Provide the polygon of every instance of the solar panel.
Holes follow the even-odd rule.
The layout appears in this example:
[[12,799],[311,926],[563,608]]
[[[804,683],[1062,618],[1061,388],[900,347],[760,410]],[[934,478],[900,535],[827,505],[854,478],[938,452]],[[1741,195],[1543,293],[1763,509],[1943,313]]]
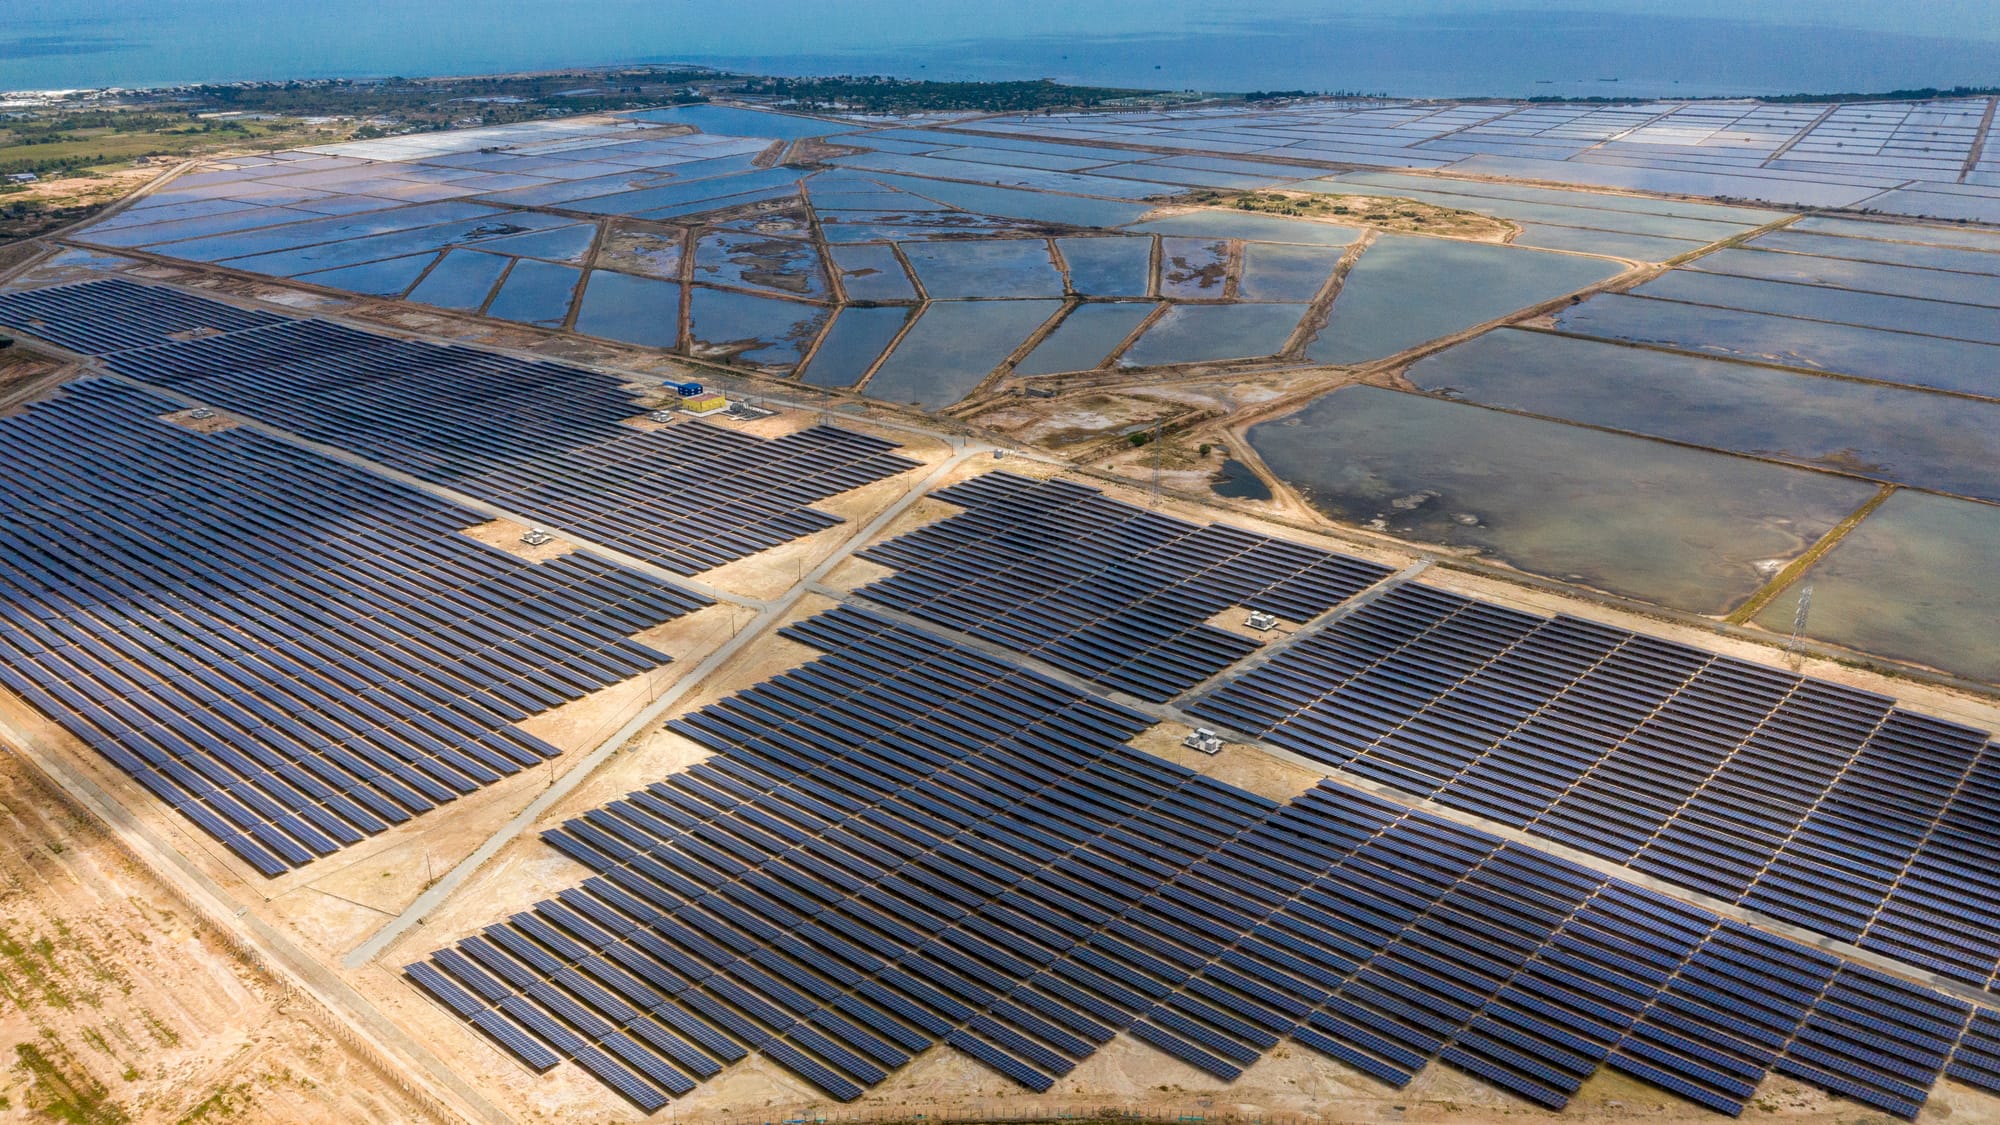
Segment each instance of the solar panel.
[[1488,614],[1480,603],[1410,582],[1391,591],[1192,702],[1193,715],[1415,794],[1488,817],[1782,920],[1876,949],[1970,984],[1986,986],[2000,966],[2000,913],[1980,905],[1981,872],[2000,860],[1982,812],[2000,797],[2000,764],[1986,733],[1896,708],[1886,697],[1795,676],[1587,621]]
[[862,595],[892,608],[1024,652],[1093,682],[1152,701],[1164,701],[1202,682],[1255,650],[1257,643],[1207,624],[1211,617],[1235,607],[1266,611],[1296,622],[1311,619],[1389,573],[1385,567],[1217,525],[1199,526],[1108,499],[1094,489],[1062,481],[1040,481],[1001,472],[949,487],[935,496],[962,506],[965,512],[865,550],[862,556],[900,571],[861,590]]
[[[1046,1089],[1121,1030],[1226,1081],[1287,1039],[1399,1086],[1435,1058],[1544,1106],[1560,1107],[1603,1063],[1715,1107],[1738,1106],[1772,1069],[1891,1112],[1906,1112],[1946,1065],[1968,1007],[1935,993],[1511,843],[1326,782],[1282,805],[1260,800],[1123,746],[1147,720],[868,612],[844,606],[785,630],[826,655],[692,714],[682,728],[716,752],[717,767],[683,771],[550,832],[553,843],[671,811],[680,821],[630,835],[624,858],[586,853],[599,875],[476,939],[435,954],[439,980],[475,961],[503,974],[462,990],[479,1007],[523,993],[566,1029],[548,1047],[574,1055],[579,1034],[664,1091],[650,1064],[703,1078],[749,1051],[760,1051],[837,1099],[853,1098],[938,1041],[1031,1089]],[[746,746],[816,730],[839,752],[809,762],[759,758],[754,788],[724,769]],[[811,831],[785,832],[837,765],[855,807],[825,810]],[[822,710],[778,705],[836,689],[849,713],[891,720],[843,737]],[[1010,823],[1038,833],[1035,862],[1002,861]],[[1006,802],[945,804],[1003,775],[1018,779]],[[816,909],[800,913],[781,892],[808,877]],[[677,898],[652,881],[678,864],[689,894]],[[1988,1056],[1962,1045],[1950,1065],[1976,1075]],[[721,734],[701,717],[727,710],[743,725]],[[866,879],[832,880],[837,864],[866,864]],[[731,866],[683,863],[696,849]]]
[[[664,663],[668,657],[632,644],[626,634],[695,610],[708,601],[581,552],[539,567],[458,533],[483,517],[348,466],[243,429],[201,434],[158,419],[177,404],[109,380],[84,379],[0,424],[0,522],[7,543],[0,587],[0,663],[12,688],[268,877],[282,874],[553,756],[555,749],[509,725]],[[622,646],[619,667],[605,670],[587,658],[596,646]]]

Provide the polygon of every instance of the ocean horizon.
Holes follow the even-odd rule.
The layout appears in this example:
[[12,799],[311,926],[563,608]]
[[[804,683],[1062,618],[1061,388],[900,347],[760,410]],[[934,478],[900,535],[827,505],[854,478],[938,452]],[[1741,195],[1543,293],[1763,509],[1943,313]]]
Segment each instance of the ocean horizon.
[[1046,19],[1010,18],[968,37],[960,20],[887,21],[892,4],[859,4],[844,19],[792,7],[773,22],[769,3],[742,3],[696,18],[692,4],[610,2],[582,8],[501,0],[414,0],[390,10],[359,0],[332,0],[276,15],[251,0],[32,3],[0,23],[0,90],[162,86],[260,80],[437,76],[682,62],[763,75],[873,74],[952,81],[1051,79],[1078,84],[1222,92],[1299,89],[1377,92],[1404,97],[1712,97],[1826,94],[2000,83],[2000,32],[1950,36],[1911,30],[1599,11],[1423,11],[1395,15],[1312,11],[1338,5],[1248,4],[1186,20],[1135,21],[1123,2]]

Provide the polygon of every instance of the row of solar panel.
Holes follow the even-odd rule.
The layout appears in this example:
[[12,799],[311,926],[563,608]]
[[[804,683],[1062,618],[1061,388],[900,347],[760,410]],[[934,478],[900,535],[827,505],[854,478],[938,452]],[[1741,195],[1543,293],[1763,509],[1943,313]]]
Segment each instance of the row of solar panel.
[[1512,825],[1686,886],[1981,986],[1991,986],[2000,963],[2000,912],[1983,892],[2000,857],[1993,833],[2000,761],[1985,732],[1895,708],[1887,698],[1568,618],[1539,619],[1414,584],[1403,586],[1192,704],[1193,714],[1367,777]]
[[1309,620],[1387,575],[1385,567],[1220,525],[1197,525],[1108,499],[1086,486],[993,472],[934,494],[968,510],[864,551],[862,556],[900,571],[861,590],[865,598],[1030,655],[1099,684],[1155,702],[1171,699],[1255,651],[1256,642],[1212,626],[1208,620],[1232,607],[1247,607],[1297,621]]
[[481,518],[415,491],[242,429],[202,435],[156,418],[175,404],[114,382],[86,379],[0,425],[0,456],[11,468],[0,488],[0,680],[268,876],[282,873],[555,755],[554,749],[509,724],[662,665],[667,657],[630,641],[629,634],[700,608],[707,600],[580,553],[533,565],[455,532]]
[[[1357,842],[1296,846],[1278,863],[1221,862],[1231,885],[1264,905],[1248,916],[1252,935],[1196,969],[1207,987],[1187,986],[1271,1035],[1292,1034],[1398,1086],[1429,1058],[1443,1059],[1534,1100],[1558,1109],[1603,1062],[1719,1109],[1736,1113],[1766,1073],[1775,1068],[1904,1116],[1914,1115],[1950,1054],[1970,1006],[1566,864],[1458,829],[1426,825],[1427,849],[1397,843],[1414,822],[1378,807],[1383,832]],[[1227,1022],[1204,1014],[1208,1039],[1190,1041],[1157,1028],[1151,1039],[1213,1073],[1232,1078],[1259,1040],[1241,1033],[1212,1038]],[[1262,830],[1272,840],[1309,840],[1287,809]],[[1885,1051],[1915,1060],[1885,1065]]]
[[577,368],[382,336],[317,321],[283,320],[170,290],[108,279],[0,296],[0,321],[55,342],[103,356],[123,375],[187,393],[437,482],[452,485],[683,573],[697,573],[840,522],[806,505],[913,467],[888,441],[825,426],[768,441],[701,423],[644,432],[619,424],[642,411],[623,379]]
[[[892,631],[740,697],[732,714],[703,713],[682,728],[711,743],[740,737],[719,734],[759,722],[772,736],[565,826],[550,841],[608,874],[593,889],[622,888],[669,911],[673,935],[668,968],[696,981],[725,995],[746,988],[799,1019],[807,1018],[793,995],[768,993],[769,981],[734,979],[725,954],[696,976],[688,958],[737,940],[714,915],[762,932],[744,904],[770,912],[819,910],[819,899],[855,892],[865,900],[845,915],[828,915],[818,939],[867,941],[871,946],[835,945],[832,955],[793,940],[784,947],[802,961],[751,950],[762,971],[823,993],[811,971],[853,975],[826,958],[866,947],[900,959],[905,978],[841,1009],[868,1027],[896,1029],[892,1066],[946,1034],[934,1015],[906,1025],[896,1019],[977,986],[979,939],[955,932],[928,943],[915,935],[961,915],[973,887],[997,893],[1000,878],[1020,875],[1024,858],[1074,834],[1068,823],[1147,806],[1185,828],[1219,838],[1214,785],[1179,769],[1118,750],[1119,742],[1145,727],[1144,719],[1097,705],[1049,683],[969,653],[913,647],[910,635]],[[1111,905],[1137,888],[1129,869],[1175,844],[1142,825],[1128,844],[1110,833],[1094,841],[1096,866],[1081,869],[1073,889]],[[842,645],[882,623],[844,613],[807,624],[793,634],[816,643]],[[703,890],[788,843],[800,845],[796,860],[710,897]],[[931,728],[905,727],[912,700],[965,712]],[[988,824],[989,837],[939,846],[963,825],[1002,815],[1012,827]],[[996,1021],[966,1039],[979,1051],[1022,1034]],[[878,1081],[884,1072],[835,1053],[831,1061],[853,1080]],[[882,1056],[882,1048],[837,1022],[829,1033],[845,1037],[849,1050]],[[1041,743],[1041,750],[992,743],[995,730]],[[841,753],[849,738],[866,739],[878,754]],[[840,704],[838,717],[812,722],[831,699]],[[670,889],[702,901],[701,911],[667,894]],[[926,794],[904,787],[920,777],[934,785]],[[899,950],[883,944],[894,933],[909,943]],[[678,1027],[697,1016],[676,1007]],[[701,993],[683,1001],[702,1011]],[[720,1028],[746,1034],[726,1018]]]
[[[1260,607],[1284,619],[1302,621],[1324,610],[1329,582],[1345,584],[1364,576],[1368,585],[1389,573],[1385,567],[1221,524],[1199,525],[1108,499],[1094,488],[1058,480],[1038,481],[1008,473],[992,473],[941,490],[936,497],[968,509],[962,516],[926,526],[878,548],[891,565],[912,569],[969,549],[985,551],[1014,564],[1049,550],[1048,536],[1034,534],[1050,518],[1135,552],[1158,552],[1158,557],[1139,559],[1128,583],[1138,589],[1176,580],[1192,586],[1180,592],[1211,613],[1256,597]],[[1094,560],[1072,565],[1069,555],[1055,555],[1067,573],[1092,574]]]
[[[103,356],[120,374],[179,391],[526,513],[544,522],[690,575],[839,523],[806,505],[913,467],[888,441],[826,426],[767,440],[697,422],[650,432],[619,424],[641,412],[630,385],[616,377],[559,364],[522,361],[469,348],[396,339],[317,321],[282,320],[166,289],[109,279],[0,296],[0,323]],[[188,326],[214,330],[189,338]]]
[[93,355],[158,344],[199,332],[231,332],[281,322],[281,316],[249,311],[176,291],[144,286],[120,279],[107,279],[92,283],[89,304],[80,304],[73,288],[22,290],[0,294],[0,323],[18,327],[72,351]]
[[849,607],[787,630],[828,655],[670,724],[716,756],[548,833],[548,842],[596,872],[589,881],[410,967],[411,979],[537,1070],[569,1058],[649,1111],[755,1050],[839,1099],[854,1098],[920,1051],[944,1041],[1031,1089],[1047,1089],[1121,1029],[1225,1079],[1288,1038],[1398,1086],[1434,1058],[1556,1107],[1603,1063],[1732,1113],[1771,1069],[1909,1117],[1955,1051],[1976,1066],[1977,1044],[1957,1048],[1972,1006],[1530,850],[1327,783],[1281,807],[1120,745],[1147,722],[1025,672]]

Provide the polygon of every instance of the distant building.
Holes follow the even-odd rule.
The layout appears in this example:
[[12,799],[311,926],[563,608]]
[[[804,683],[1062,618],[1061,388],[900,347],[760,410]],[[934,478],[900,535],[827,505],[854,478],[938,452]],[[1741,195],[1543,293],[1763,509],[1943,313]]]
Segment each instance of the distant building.
[[9,182],[23,184],[33,183],[37,182],[39,178],[37,174],[30,172],[9,173],[6,178]]

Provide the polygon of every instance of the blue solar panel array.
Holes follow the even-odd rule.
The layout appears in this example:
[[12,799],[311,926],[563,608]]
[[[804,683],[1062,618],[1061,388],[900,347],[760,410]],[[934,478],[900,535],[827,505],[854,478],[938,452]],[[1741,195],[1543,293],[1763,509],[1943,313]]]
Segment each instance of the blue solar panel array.
[[2000,1094],[2000,1012],[1981,1011],[1975,1014],[1947,1069],[1950,1078],[1991,1093]]
[[0,324],[8,324],[73,351],[93,355],[161,344],[205,333],[229,332],[281,323],[284,317],[246,310],[177,291],[145,286],[120,279],[105,279],[82,286],[65,286],[0,293]]
[[1257,650],[1256,642],[1206,624],[1217,613],[1241,606],[1297,622],[1310,620],[1388,575],[1387,567],[1218,524],[1199,525],[1106,498],[1096,489],[1060,480],[1044,481],[996,472],[942,490],[935,497],[966,507],[965,512],[868,549],[862,556],[900,571],[861,590],[862,595],[888,607],[1024,652],[1109,688],[1157,703],[1174,697]]
[[204,435],[160,419],[178,404],[108,380],[84,380],[0,425],[0,681],[268,876],[282,873],[555,755],[554,749],[509,724],[663,664],[668,658],[629,639],[631,634],[698,608],[706,599],[578,553],[535,565],[456,533],[483,517],[242,428]]
[[1327,783],[1282,806],[1123,746],[1148,719],[856,608],[839,608],[786,631],[827,655],[672,723],[715,756],[547,833],[547,841],[595,873],[582,883],[407,967],[413,982],[537,1071],[569,1059],[650,1113],[754,1050],[840,1100],[854,1099],[922,1051],[943,1042],[1032,1090],[1046,1090],[1120,1030],[1225,1080],[1285,1040],[1322,1053],[1397,1087],[1435,1059],[1557,1108],[1603,1063],[1731,1113],[1773,1069],[1904,1117],[1914,1114],[1948,1061],[1974,1067],[1966,1004],[1509,842]]
[[[555,363],[523,361],[469,348],[403,340],[312,320],[278,320],[166,290],[113,281],[95,281],[14,295],[37,296],[36,325],[0,298],[0,321],[45,338],[72,337],[125,376],[192,396],[524,514],[576,536],[691,575],[841,523],[807,505],[915,467],[890,441],[825,425],[768,440],[695,420],[651,432],[620,424],[642,412],[629,385],[618,377]],[[128,317],[145,324],[151,298],[175,313],[171,323],[203,318],[241,330],[173,340],[118,329]]]
[[1545,619],[1414,584],[1399,588],[1193,703],[1192,714],[1389,785],[1500,821],[1674,882],[1981,987],[1993,987],[2000,962],[2000,909],[1991,892],[2000,863],[2000,755],[1985,732],[1897,708],[1885,697],[1569,617]]

